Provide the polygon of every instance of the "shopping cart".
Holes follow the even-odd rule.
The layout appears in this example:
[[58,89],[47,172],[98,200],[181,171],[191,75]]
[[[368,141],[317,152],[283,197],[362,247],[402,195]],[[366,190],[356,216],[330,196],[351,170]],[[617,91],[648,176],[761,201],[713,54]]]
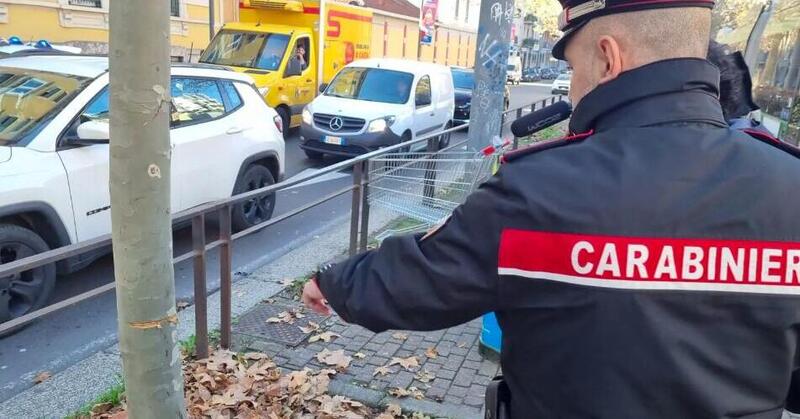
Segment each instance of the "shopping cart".
[[391,154],[370,160],[368,164],[368,181],[367,196],[369,205],[384,208],[407,219],[402,228],[390,228],[380,234],[376,239],[380,240],[391,235],[412,233],[426,230],[444,221],[477,187],[491,176],[497,167],[501,150],[511,142],[507,141],[497,146],[490,146],[478,152],[470,151],[454,151],[399,153]]

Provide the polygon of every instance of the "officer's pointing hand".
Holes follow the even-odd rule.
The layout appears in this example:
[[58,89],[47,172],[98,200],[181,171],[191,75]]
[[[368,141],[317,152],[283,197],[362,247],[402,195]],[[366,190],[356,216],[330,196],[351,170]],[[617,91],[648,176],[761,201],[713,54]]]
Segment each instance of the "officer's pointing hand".
[[310,308],[315,312],[322,315],[330,315],[331,311],[324,296],[319,288],[317,284],[316,279],[312,278],[312,280],[308,281],[304,287],[303,291],[302,300],[306,307]]

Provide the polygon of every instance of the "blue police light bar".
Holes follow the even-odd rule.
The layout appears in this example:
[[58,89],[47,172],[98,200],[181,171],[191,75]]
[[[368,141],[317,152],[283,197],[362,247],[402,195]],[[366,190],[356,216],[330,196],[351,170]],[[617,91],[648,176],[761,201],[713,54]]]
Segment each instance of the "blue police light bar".
[[23,45],[23,43],[21,39],[17,36],[11,36],[8,41],[10,45]]
[[48,41],[44,40],[40,40],[35,44],[35,48],[48,49],[52,49],[52,46]]

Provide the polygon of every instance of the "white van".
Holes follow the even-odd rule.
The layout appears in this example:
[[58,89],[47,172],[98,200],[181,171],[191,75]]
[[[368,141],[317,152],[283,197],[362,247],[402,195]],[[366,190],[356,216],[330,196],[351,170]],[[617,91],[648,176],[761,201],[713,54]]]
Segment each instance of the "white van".
[[[441,65],[407,60],[389,59],[368,59],[356,61],[344,67],[328,85],[321,86],[322,93],[303,110],[301,129],[301,147],[309,158],[318,159],[326,154],[352,156],[413,139],[451,126],[454,109],[454,90],[452,77],[449,69]],[[446,146],[450,136],[442,136],[440,146]]]
[[507,72],[507,82],[514,84],[520,84],[522,77],[522,63],[521,59],[518,55],[514,55],[508,57]]

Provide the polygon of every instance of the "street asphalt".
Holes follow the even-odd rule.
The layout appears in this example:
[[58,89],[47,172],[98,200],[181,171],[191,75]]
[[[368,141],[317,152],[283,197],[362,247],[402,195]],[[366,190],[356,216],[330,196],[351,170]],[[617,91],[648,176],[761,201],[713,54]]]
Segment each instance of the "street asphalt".
[[[116,314],[114,293],[107,293],[88,301],[57,312],[0,341],[0,403],[34,385],[33,377],[43,371],[54,374],[116,343]],[[250,273],[309,241],[314,240],[332,227],[345,221],[350,211],[350,194],[345,194],[320,206],[235,242],[233,262],[234,272]],[[329,174],[314,182],[282,191],[278,194],[275,217],[346,186],[352,181],[349,172]],[[59,278],[54,301],[62,300],[109,282],[113,280],[113,265],[111,256],[106,256],[78,273]],[[321,163],[308,160],[298,146],[299,140],[295,131],[286,142],[286,177],[306,175],[337,160],[327,159]],[[549,82],[511,86],[511,108],[523,106],[550,96]],[[176,294],[179,300],[190,301],[193,294],[192,266],[191,260],[175,265]],[[219,288],[219,267],[217,251],[207,254],[207,288],[210,293]],[[189,251],[191,246],[190,230],[182,229],[174,234],[174,247],[176,256]],[[212,219],[207,226],[209,237],[216,237],[216,226]],[[463,133],[453,139],[463,138]]]

